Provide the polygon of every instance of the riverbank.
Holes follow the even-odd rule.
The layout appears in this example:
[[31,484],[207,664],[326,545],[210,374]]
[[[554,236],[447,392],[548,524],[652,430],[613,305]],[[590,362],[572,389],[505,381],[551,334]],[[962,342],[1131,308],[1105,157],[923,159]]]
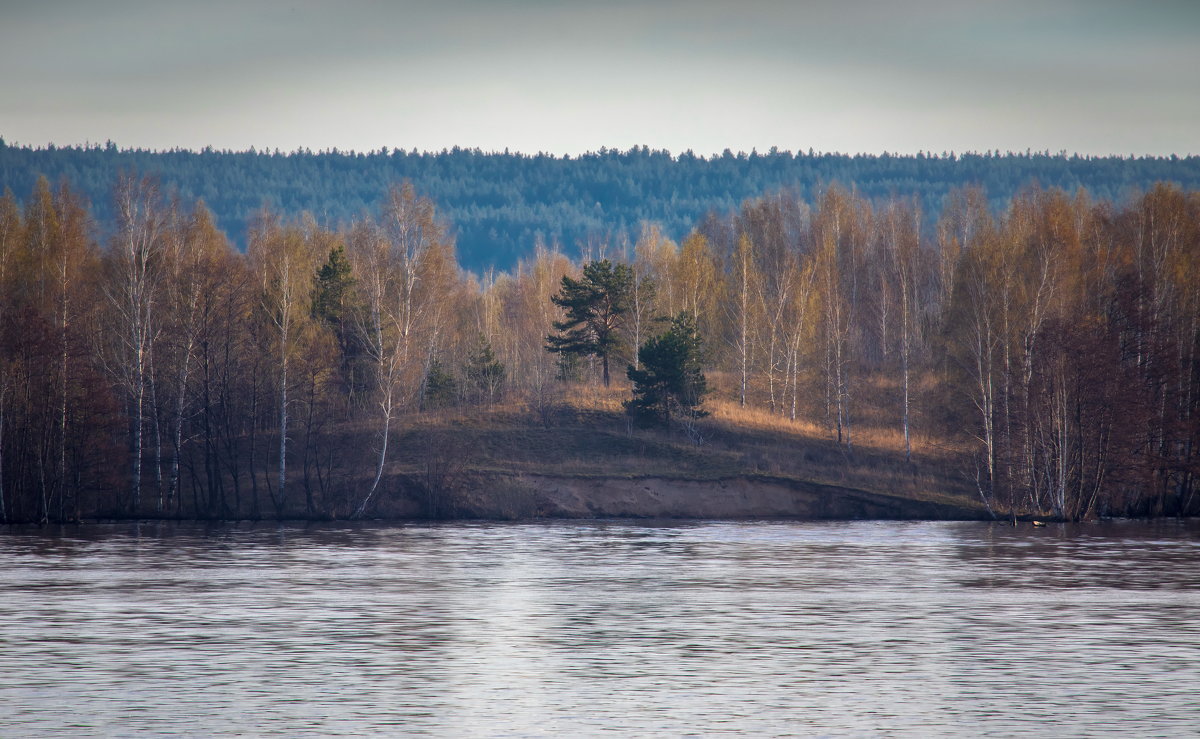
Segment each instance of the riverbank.
[[717,400],[710,402],[711,415],[691,429],[634,428],[622,409],[627,390],[574,387],[536,406],[526,402],[499,403],[485,407],[455,408],[407,415],[391,434],[387,459],[373,494],[379,434],[369,420],[326,427],[295,439],[285,495],[273,486],[276,462],[260,452],[276,444],[269,437],[235,450],[244,466],[208,477],[209,468],[193,465],[185,470],[181,496],[145,489],[139,508],[102,503],[120,498],[117,491],[95,497],[63,520],[390,520],[661,518],[674,519],[838,519],[975,520],[992,518],[963,474],[956,450],[920,438],[908,460],[893,431],[856,426],[853,444],[840,443],[826,428]]
[[965,505],[926,501],[801,480],[764,476],[725,477],[707,480],[663,477],[643,477],[565,476],[524,474],[516,475],[492,475],[453,497],[453,516],[462,518],[505,519],[675,518],[684,519],[828,519],[851,520],[876,519],[913,520],[980,520],[988,517],[985,511]]
[[701,443],[679,430],[631,428],[621,412],[618,395],[593,391],[585,398],[565,398],[536,425],[517,410],[498,408],[474,416],[450,415],[428,418],[401,435],[395,465],[366,513],[373,518],[562,519],[610,518],[983,520],[993,518],[956,469],[954,453],[925,443],[908,461],[887,434],[862,430],[856,446],[841,445],[818,427],[717,402],[699,430]]

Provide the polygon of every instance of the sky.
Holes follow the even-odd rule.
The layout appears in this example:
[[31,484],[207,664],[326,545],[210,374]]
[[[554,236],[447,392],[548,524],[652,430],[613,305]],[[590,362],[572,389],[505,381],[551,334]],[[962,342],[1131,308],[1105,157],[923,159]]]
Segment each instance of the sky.
[[0,1],[0,134],[7,142],[35,146],[114,142],[123,148],[374,150],[384,147],[435,151],[452,147],[577,155],[602,148],[641,146],[700,154],[771,149],[857,153],[1044,151],[1102,155],[1200,155],[1200,3],[1193,0],[738,0],[610,0],[495,0],[284,2],[137,0]]

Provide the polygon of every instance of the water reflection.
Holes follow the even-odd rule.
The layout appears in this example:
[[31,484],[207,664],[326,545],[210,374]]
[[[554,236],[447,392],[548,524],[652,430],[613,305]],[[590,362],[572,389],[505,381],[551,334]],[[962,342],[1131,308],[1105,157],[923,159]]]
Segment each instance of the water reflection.
[[0,735],[171,733],[316,735],[362,733],[461,735],[700,734],[1088,735],[1187,735],[1200,723],[1190,690],[1200,675],[1200,530],[1195,523],[1112,523],[1037,529],[972,523],[855,523],[548,524],[405,526],[118,526],[55,530],[12,529],[0,541]]

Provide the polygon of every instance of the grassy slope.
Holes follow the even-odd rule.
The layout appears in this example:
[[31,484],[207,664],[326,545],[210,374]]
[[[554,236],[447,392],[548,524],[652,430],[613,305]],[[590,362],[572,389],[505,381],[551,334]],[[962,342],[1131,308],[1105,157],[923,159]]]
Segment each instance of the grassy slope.
[[840,444],[826,430],[765,412],[743,409],[728,401],[709,401],[711,416],[700,423],[705,441],[697,447],[680,430],[632,429],[620,406],[628,391],[575,388],[556,400],[548,414],[536,414],[517,404],[500,404],[489,409],[449,410],[423,416],[400,436],[395,460],[398,470],[417,474],[430,458],[454,457],[471,474],[545,474],[557,477],[659,477],[700,481],[740,477],[796,480],[847,487],[892,496],[978,509],[982,507],[964,477],[956,471],[955,454],[924,439],[915,446],[912,463],[906,463],[898,434],[876,429],[856,429],[857,440],[851,450]]

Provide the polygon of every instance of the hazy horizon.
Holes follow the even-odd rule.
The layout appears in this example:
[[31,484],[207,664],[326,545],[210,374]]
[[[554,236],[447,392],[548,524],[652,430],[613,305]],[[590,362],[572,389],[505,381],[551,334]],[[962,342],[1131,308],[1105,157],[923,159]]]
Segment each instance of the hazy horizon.
[[448,2],[433,8],[359,1],[331,7],[313,1],[249,7],[227,0],[204,4],[126,0],[100,5],[77,0],[53,4],[0,1],[0,63],[13,72],[0,83],[0,137],[13,144],[71,146],[112,140],[123,148],[248,150],[437,151],[453,148],[574,155],[637,146],[708,156],[724,151],[813,150],[827,153],[1060,152],[1089,156],[1198,155],[1195,124],[1200,112],[1200,4],[1162,0],[1131,5],[1113,0],[983,2],[963,5],[943,0],[786,3],[758,0],[731,7],[714,0],[643,3]]
[[[243,148],[194,147],[174,146],[166,148],[127,146],[113,140],[99,141],[33,143],[9,139],[0,133],[0,139],[6,146],[41,151],[56,149],[102,149],[111,144],[120,152],[138,152],[154,154],[167,154],[179,151],[196,154],[208,152],[227,154],[293,155],[297,154],[354,156],[375,154],[383,149],[390,155],[401,151],[409,155],[436,156],[456,150],[476,152],[482,155],[535,157],[540,156],[572,160],[599,155],[604,151],[624,155],[635,149],[648,148],[652,154],[666,153],[671,159],[677,161],[689,154],[700,160],[715,160],[724,157],[724,151],[701,153],[689,149],[680,151],[639,145],[627,148],[600,146],[578,152],[523,151],[507,147],[499,150],[454,145],[435,150],[429,149],[384,146],[364,150],[335,147],[320,149],[306,146],[285,150],[281,148],[251,145]],[[1187,159],[1200,157],[1200,154],[1087,154],[1071,151],[1028,150],[1024,151],[932,151],[920,150],[912,152],[795,150],[773,147],[777,153],[795,156],[878,157],[914,158],[920,156],[935,159],[972,156],[990,157],[1077,157],[1091,159]],[[772,150],[736,150],[726,147],[733,156],[770,155]]]

